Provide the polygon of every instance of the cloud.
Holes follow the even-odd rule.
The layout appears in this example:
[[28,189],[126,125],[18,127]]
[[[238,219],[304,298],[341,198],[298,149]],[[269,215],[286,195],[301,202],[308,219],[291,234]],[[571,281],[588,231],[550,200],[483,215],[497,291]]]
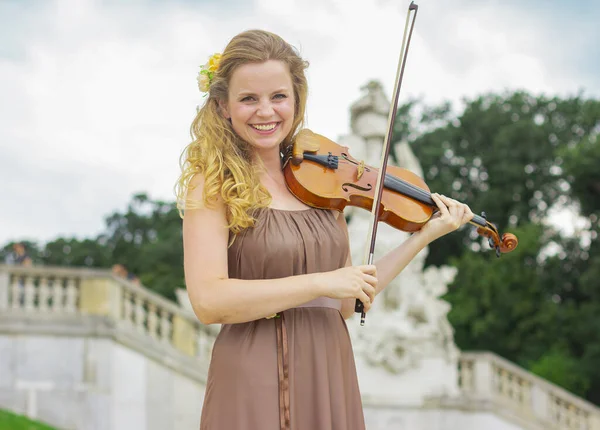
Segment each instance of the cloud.
[[[0,242],[25,238],[48,240],[59,235],[93,236],[103,228],[103,216],[124,208],[134,192],[148,191],[152,197],[173,200],[173,187],[178,174],[178,157],[189,140],[189,127],[201,98],[194,81],[199,67],[211,53],[222,50],[233,34],[253,27],[274,31],[296,46],[310,62],[309,127],[333,139],[349,131],[349,105],[360,96],[360,87],[373,78],[381,81],[391,96],[409,1],[373,0],[294,0],[139,2],[74,1],[6,2],[0,3],[0,94],[0,180],[3,184],[0,217]],[[430,103],[506,88],[523,88],[536,92],[571,94],[583,86],[590,94],[600,93],[600,81],[590,40],[597,40],[598,33],[590,18],[567,21],[558,31],[557,22],[564,10],[552,7],[519,9],[520,4],[470,1],[446,2],[440,0],[420,4],[400,99],[421,95]]]

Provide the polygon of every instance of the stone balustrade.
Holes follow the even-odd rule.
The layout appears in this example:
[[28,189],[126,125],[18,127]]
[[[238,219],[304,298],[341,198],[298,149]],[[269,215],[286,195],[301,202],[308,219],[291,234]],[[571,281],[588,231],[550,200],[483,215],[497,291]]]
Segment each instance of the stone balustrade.
[[461,389],[466,401],[483,402],[492,405],[492,409],[508,411],[521,422],[535,423],[535,428],[570,430],[600,430],[600,408],[575,396],[567,391],[490,352],[461,353],[459,364],[459,380]]
[[0,265],[0,317],[5,319],[9,317],[15,320],[34,317],[40,320],[49,321],[70,316],[74,318],[103,318],[109,325],[114,327],[113,335],[125,343],[129,340],[147,349],[159,347],[166,348],[172,353],[184,355],[198,362],[201,375],[207,367],[218,326],[208,326],[201,324],[193,314],[145,288],[114,276],[107,270],[38,266],[29,267],[5,265]]
[[[84,326],[82,335],[97,335],[100,331],[98,321],[102,321],[106,328],[103,333],[156,359],[199,382],[204,384],[213,343],[220,327],[202,325],[191,312],[142,287],[113,276],[109,270],[102,270],[38,266],[28,267],[0,265],[0,331],[20,333],[34,325],[38,332],[54,334],[66,327]],[[461,353],[459,364],[460,399],[433,398],[430,406],[468,410],[486,410],[502,416],[525,429],[600,430],[600,408],[585,401],[492,353],[486,352]],[[62,325],[52,326],[58,320]]]

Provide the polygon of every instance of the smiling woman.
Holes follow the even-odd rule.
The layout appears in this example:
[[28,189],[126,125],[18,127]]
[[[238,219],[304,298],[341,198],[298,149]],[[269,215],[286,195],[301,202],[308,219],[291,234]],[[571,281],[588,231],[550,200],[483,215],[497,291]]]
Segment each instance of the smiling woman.
[[291,77],[284,62],[273,60],[269,60],[263,63],[241,65],[232,78],[229,85],[228,101],[220,101],[220,107],[225,118],[230,120],[234,130],[243,140],[254,147],[255,151],[266,154],[273,153],[273,148],[278,149],[280,144],[290,132],[293,124],[295,99]]
[[292,144],[303,123],[307,94],[305,71],[307,65],[294,48],[272,33],[256,30],[235,35],[222,54],[213,54],[198,76],[199,88],[209,94],[192,125],[193,140],[182,154],[182,172],[177,185],[178,204],[183,218],[184,264],[187,291],[195,314],[204,324],[222,324],[221,330],[214,344],[199,429],[232,429],[251,430],[274,429],[365,430],[365,424],[352,347],[345,320],[353,315],[355,300],[361,300],[367,313],[376,295],[430,242],[462,225],[466,208],[447,199],[436,200],[446,215],[414,235],[374,265],[352,266],[347,228],[343,214],[330,210],[308,207],[288,191],[282,169],[282,153]]

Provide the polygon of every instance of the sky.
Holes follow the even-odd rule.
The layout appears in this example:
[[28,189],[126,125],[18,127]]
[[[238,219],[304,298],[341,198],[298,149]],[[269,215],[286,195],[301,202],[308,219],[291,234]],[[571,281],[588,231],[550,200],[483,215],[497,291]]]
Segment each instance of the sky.
[[[114,211],[124,211],[133,194],[146,191],[152,199],[174,200],[173,188],[179,173],[179,156],[190,140],[189,127],[202,98],[197,88],[196,75],[211,53],[220,52],[235,34],[255,27],[275,32],[299,49],[302,56],[310,62],[309,78],[308,128],[332,139],[349,133],[349,106],[361,96],[361,87],[372,79],[380,80],[391,98],[409,1],[403,0],[51,0],[0,0],[0,246],[12,240],[32,240],[41,243],[59,237],[93,238],[105,228],[104,218]],[[420,96],[426,103],[453,102],[485,92],[522,89],[538,94],[569,96],[582,91],[586,96],[600,97],[600,49],[595,44],[600,38],[600,3],[579,0],[576,7],[566,8],[567,2],[550,0],[425,0],[416,2],[419,6],[399,102]]]

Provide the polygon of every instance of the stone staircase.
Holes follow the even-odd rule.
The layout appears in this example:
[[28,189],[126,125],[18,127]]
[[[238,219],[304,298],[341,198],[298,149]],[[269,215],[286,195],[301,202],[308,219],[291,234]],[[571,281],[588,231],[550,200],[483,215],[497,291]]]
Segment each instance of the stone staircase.
[[[66,429],[83,429],[156,428],[197,429],[201,399],[213,343],[220,327],[202,325],[191,312],[141,287],[112,275],[109,271],[55,267],[24,267],[0,265],[0,407],[12,410]],[[433,398],[423,405],[424,409],[488,412],[500,417],[516,429],[600,430],[600,409],[560,388],[489,352],[462,353],[459,363],[461,395],[457,398]],[[148,398],[143,403],[129,409],[126,402],[133,402],[131,394],[115,394],[117,389],[102,382],[108,378],[118,387],[122,377],[138,367],[131,365],[124,370],[118,370],[128,352],[135,351],[137,363],[145,362],[144,366],[164,373],[162,381],[174,379],[188,381],[189,404],[180,399],[181,406],[167,404],[174,395],[182,391],[180,384],[162,397]],[[60,357],[61,351],[45,350],[39,345],[52,349],[61,342],[50,343],[48,339],[77,339],[76,353],[85,358],[75,360],[76,375],[65,378],[69,365],[54,376],[41,378],[35,366],[50,366],[50,360]],[[69,400],[53,404],[70,405],[74,410],[58,413],[42,403],[52,404],[48,397],[62,396]],[[49,358],[34,365],[36,354],[29,356],[34,350],[47,353]],[[161,387],[149,372],[143,379],[145,386]],[[90,420],[94,414],[75,410],[81,408],[100,408],[98,419]],[[102,355],[107,341],[119,346]],[[168,417],[159,417],[161,404],[170,411]],[[102,339],[105,344],[92,344],[85,339]],[[35,340],[38,349],[32,349],[28,338]],[[104,396],[102,402],[97,403],[98,392]],[[107,371],[104,361],[112,363]]]

